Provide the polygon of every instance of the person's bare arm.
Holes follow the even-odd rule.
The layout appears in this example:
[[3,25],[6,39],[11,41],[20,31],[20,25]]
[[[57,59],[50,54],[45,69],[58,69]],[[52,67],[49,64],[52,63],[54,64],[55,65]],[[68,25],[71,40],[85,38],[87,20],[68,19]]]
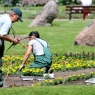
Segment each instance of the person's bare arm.
[[19,40],[11,37],[7,35],[3,36],[0,37],[7,41],[12,42],[15,44],[19,43]]
[[32,46],[30,45],[29,44],[26,52],[27,53],[25,53],[23,61],[20,67],[20,70],[23,68],[26,62],[30,55],[32,50]]

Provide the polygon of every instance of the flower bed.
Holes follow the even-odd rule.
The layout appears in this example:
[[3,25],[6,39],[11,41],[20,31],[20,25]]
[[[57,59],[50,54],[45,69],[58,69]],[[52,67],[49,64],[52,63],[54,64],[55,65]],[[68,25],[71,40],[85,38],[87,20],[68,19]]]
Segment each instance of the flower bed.
[[[61,56],[57,55],[53,55],[53,57],[51,69],[53,69],[53,71],[64,71],[64,72],[68,70],[73,70],[73,71],[82,69],[91,68],[95,68],[95,61],[93,60],[87,60],[86,58],[84,59],[85,58],[80,59],[72,57]],[[8,73],[9,74],[16,74],[20,66],[23,59],[22,57],[18,56],[5,56],[7,57],[3,57],[3,65],[2,69],[4,74]],[[26,63],[26,67],[22,70],[21,74],[24,76],[42,76],[44,74],[44,70],[42,69],[40,69],[36,68],[38,69],[32,68],[31,69],[25,68],[32,62],[33,62],[34,59],[33,56],[31,56]]]
[[[92,77],[95,77],[95,72],[90,72],[89,74],[81,73],[83,74],[74,75],[76,74],[67,77],[63,79],[60,76],[60,80],[59,82],[59,78],[50,79],[49,77],[48,77],[41,79],[44,73],[44,71],[45,70],[41,69],[36,68],[38,69],[32,68],[31,69],[25,68],[34,60],[33,56],[31,56],[26,63],[26,65],[24,69],[22,70],[21,74],[25,79],[28,75],[29,79],[32,75],[34,80],[35,78],[39,80],[42,79],[40,80],[45,80],[41,83],[39,84],[42,85],[53,85],[62,84],[63,82],[65,83],[73,81],[77,81],[85,79],[88,79]],[[60,71],[64,72],[70,70],[76,71],[77,70],[89,68],[95,68],[95,60],[87,60],[87,58],[83,58],[81,59],[68,56],[70,57],[55,55],[53,57],[52,63],[53,62],[51,67],[54,71],[58,72],[56,71]],[[2,71],[3,69],[3,74],[17,74],[17,72],[20,66],[23,59],[22,57],[18,56],[5,56],[7,57],[3,57],[3,64]]]

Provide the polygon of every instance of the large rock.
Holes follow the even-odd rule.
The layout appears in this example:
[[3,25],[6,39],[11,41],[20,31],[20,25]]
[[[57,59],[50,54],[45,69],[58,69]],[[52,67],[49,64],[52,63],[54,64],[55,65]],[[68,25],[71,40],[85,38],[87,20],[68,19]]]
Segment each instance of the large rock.
[[90,46],[95,46],[95,20],[94,20],[86,26],[82,31],[83,32],[81,32],[76,36],[74,41],[75,45],[83,45],[81,46],[85,45]]
[[32,22],[29,26],[30,27],[43,26],[51,26],[52,25],[52,21],[57,17],[58,13],[58,6],[55,1],[52,0],[48,2],[43,8],[40,12]]

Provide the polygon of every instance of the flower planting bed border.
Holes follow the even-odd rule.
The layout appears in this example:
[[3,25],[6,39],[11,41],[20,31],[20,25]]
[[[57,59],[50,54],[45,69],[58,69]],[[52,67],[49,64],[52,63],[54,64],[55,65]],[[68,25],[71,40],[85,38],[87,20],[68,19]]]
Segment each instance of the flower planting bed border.
[[50,74],[43,74],[43,76],[25,76],[21,75],[22,80],[36,80],[41,81],[45,80],[45,77],[48,76],[49,76],[50,79],[53,79],[54,77],[54,73]]
[[85,82],[88,86],[88,84],[92,84],[95,85],[95,78],[91,78],[85,81]]
[[42,80],[46,79],[42,76],[21,76],[22,80],[28,80],[26,81],[31,80]]

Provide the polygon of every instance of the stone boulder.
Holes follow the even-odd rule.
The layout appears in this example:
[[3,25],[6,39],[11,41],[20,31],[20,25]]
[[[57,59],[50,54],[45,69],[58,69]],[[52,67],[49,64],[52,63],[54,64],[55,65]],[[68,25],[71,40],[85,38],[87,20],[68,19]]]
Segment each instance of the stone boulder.
[[95,20],[94,20],[88,24],[80,33],[76,36],[74,41],[75,45],[79,45],[83,46],[84,45],[91,46],[95,46]]
[[30,27],[44,26],[51,26],[52,25],[52,21],[57,17],[58,13],[58,6],[55,1],[52,0],[48,2],[43,8],[40,12],[35,18],[29,26]]

